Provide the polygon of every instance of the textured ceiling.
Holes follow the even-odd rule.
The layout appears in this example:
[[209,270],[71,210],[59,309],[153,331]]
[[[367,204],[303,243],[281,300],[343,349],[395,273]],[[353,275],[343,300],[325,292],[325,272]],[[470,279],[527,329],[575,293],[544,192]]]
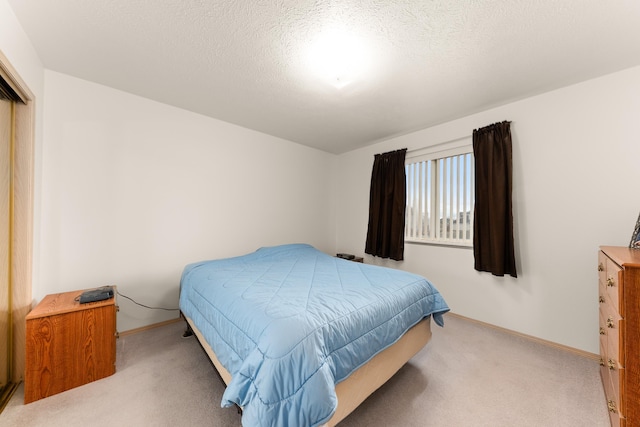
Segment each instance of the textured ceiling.
[[[33,43],[46,68],[102,84],[333,153],[340,153],[519,99],[640,64],[640,0],[624,0],[300,0],[8,0],[15,13]],[[318,77],[309,66],[308,51],[318,36],[333,28],[349,31],[365,43],[370,52],[370,70],[341,89]]]

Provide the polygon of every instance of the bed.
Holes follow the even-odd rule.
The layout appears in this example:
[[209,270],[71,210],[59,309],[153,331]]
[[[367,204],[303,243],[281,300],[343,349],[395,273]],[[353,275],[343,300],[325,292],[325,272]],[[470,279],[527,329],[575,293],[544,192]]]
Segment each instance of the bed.
[[242,426],[334,426],[390,377],[428,342],[430,335],[430,320],[441,326],[448,306],[435,287],[421,276],[398,270],[353,262],[330,256],[305,243],[261,248],[252,253],[238,257],[194,263],[186,266],[181,277],[180,309],[227,386],[220,403],[226,407],[236,405],[242,409]]

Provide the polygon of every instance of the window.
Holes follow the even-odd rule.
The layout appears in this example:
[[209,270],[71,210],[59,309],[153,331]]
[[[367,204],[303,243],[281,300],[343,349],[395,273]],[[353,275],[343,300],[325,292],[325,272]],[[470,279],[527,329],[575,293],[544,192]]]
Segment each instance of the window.
[[405,241],[473,247],[474,176],[474,162],[471,138],[456,141],[407,153],[405,164],[407,187],[405,233]]

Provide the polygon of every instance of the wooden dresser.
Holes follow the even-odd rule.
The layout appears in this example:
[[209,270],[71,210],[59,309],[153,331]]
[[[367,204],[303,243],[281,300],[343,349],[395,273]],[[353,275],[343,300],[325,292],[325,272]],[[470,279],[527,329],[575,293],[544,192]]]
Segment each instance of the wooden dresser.
[[599,290],[601,376],[604,388],[612,426],[633,427],[640,427],[640,250],[623,247],[601,246],[598,258]]
[[24,403],[29,403],[111,375],[115,373],[116,349],[116,306],[115,297],[102,301],[80,304],[77,300],[83,290],[47,295],[26,317],[26,360],[24,394]]

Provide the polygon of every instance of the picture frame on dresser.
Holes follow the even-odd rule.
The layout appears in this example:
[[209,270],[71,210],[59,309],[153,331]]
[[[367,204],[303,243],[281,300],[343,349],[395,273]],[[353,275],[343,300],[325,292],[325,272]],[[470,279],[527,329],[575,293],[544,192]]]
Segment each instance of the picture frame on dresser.
[[629,246],[629,248],[636,249],[640,249],[640,214],[636,222],[636,223],[631,239]]

